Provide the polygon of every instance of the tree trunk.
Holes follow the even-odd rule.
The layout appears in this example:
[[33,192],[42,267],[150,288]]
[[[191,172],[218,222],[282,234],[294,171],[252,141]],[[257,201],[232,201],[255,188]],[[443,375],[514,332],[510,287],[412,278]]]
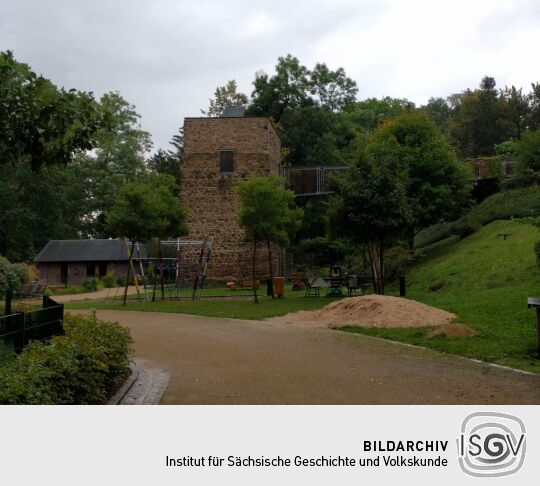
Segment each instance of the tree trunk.
[[374,292],[377,294],[382,294],[384,290],[383,277],[384,279],[383,273],[381,269],[381,263],[385,263],[381,261],[380,250],[380,246],[376,243],[371,242],[367,244],[368,252],[372,273],[373,280],[374,284]]
[[258,300],[257,289],[255,280],[256,270],[256,256],[257,242],[255,239],[253,242],[252,269],[252,282],[254,297],[254,302],[258,304]]
[[161,295],[161,299],[164,300],[165,298],[164,282],[163,271],[163,253],[162,248],[161,241],[160,239],[158,250],[160,266],[160,275]]
[[271,285],[271,296],[273,300],[275,297],[274,293],[273,280],[274,275],[273,274],[272,258],[271,253],[270,241],[267,240],[267,246],[269,262],[269,270]]
[[127,293],[131,274],[132,260],[133,253],[134,249],[135,241],[134,239],[131,246],[131,250],[129,253],[128,266],[126,283],[124,291],[123,304],[124,305],[126,305],[127,297]]

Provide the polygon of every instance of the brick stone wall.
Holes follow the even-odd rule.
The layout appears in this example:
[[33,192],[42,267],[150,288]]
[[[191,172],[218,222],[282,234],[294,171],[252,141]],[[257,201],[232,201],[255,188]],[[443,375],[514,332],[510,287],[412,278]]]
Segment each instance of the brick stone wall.
[[[206,235],[214,237],[213,248],[213,257],[208,269],[208,279],[223,281],[251,276],[251,247],[243,241],[243,232],[237,221],[239,206],[239,201],[234,189],[236,184],[255,175],[267,175],[272,172],[278,173],[280,160],[280,140],[271,123],[267,118],[257,117],[243,117],[233,118],[222,117],[218,118],[185,118],[184,123],[184,158],[181,171],[181,196],[183,205],[188,211],[189,238],[198,239]],[[232,150],[234,154],[234,170],[232,175],[220,175],[220,150]],[[258,276],[268,275],[267,253],[261,249],[258,256],[257,271]],[[278,257],[279,249],[275,248],[273,257],[275,274],[279,273]]]

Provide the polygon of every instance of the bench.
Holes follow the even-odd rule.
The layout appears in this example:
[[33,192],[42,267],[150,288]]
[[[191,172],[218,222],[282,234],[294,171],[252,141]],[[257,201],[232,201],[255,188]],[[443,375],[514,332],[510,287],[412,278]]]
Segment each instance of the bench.
[[[245,289],[253,289],[253,279],[244,279],[240,281],[240,285],[239,286]],[[256,279],[255,282],[255,287],[258,289],[260,285],[260,280]]]
[[45,289],[45,285],[39,282],[36,282],[28,284],[23,284],[19,290],[16,294],[16,298],[21,299],[31,299],[38,298],[42,296]]

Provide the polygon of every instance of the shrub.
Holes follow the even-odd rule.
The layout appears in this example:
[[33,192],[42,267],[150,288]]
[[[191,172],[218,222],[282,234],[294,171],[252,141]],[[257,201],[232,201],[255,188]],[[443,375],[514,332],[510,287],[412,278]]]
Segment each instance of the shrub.
[[101,321],[94,316],[72,316],[67,314],[64,323],[65,335],[52,338],[50,344],[34,342],[27,346],[17,358],[0,369],[0,404],[101,404],[116,390],[127,371],[131,358],[131,338],[128,330],[118,324]]
[[83,288],[84,287],[86,291],[96,291],[98,287],[98,279],[95,277],[88,277],[84,280],[83,284]]
[[477,222],[472,220],[465,219],[463,220],[459,220],[454,226],[453,224],[452,233],[458,236],[462,239],[472,234],[480,229],[481,224]]
[[414,257],[408,249],[402,246],[395,246],[385,251],[385,272],[387,281],[389,282],[406,273],[407,270],[414,260]]
[[109,273],[108,272],[105,276],[101,277],[101,280],[105,288],[111,288],[115,286],[115,279],[113,274]]
[[0,298],[3,298],[7,289],[10,288],[15,292],[20,289],[21,281],[21,276],[18,271],[17,266],[12,264],[9,260],[4,257],[0,256]]
[[116,284],[121,287],[125,287],[127,280],[127,276],[125,275],[121,275],[117,277],[116,278]]

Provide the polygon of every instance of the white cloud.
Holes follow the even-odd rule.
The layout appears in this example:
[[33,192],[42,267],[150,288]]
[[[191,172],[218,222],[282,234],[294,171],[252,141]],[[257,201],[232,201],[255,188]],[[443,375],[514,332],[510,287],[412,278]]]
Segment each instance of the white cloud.
[[106,1],[63,0],[37,1],[2,0],[0,8],[0,50],[12,49],[17,57],[60,85],[94,91],[97,95],[117,89],[143,114],[143,126],[152,133],[156,147],[165,146],[186,116],[198,116],[200,108],[205,108],[216,86],[234,78],[242,91],[251,92],[255,70],[271,71],[278,57],[291,52],[309,67],[319,60],[334,68],[341,66],[359,83],[359,98],[388,95],[408,98],[418,103],[424,102],[431,96],[442,96],[477,85],[484,74],[496,77],[499,86],[514,84],[529,89],[530,82],[540,81],[536,58],[537,45],[540,38],[540,4],[534,0],[510,1],[505,0],[401,1],[316,0],[310,1],[260,0],[256,2],[243,0],[224,1],[132,0]]

